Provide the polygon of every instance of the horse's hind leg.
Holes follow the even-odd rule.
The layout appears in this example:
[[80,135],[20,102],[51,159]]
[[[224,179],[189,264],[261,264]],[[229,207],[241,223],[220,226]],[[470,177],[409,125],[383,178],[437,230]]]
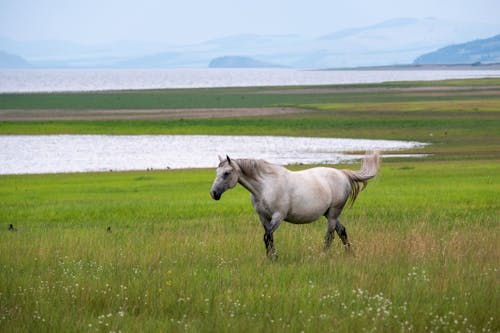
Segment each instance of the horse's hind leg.
[[324,249],[326,250],[330,247],[332,242],[334,238],[334,234],[335,230],[336,220],[328,219],[327,231],[325,236],[324,245]]
[[339,236],[347,250],[350,252],[351,252],[351,244],[349,243],[347,234],[345,228],[342,224],[338,218],[336,219],[335,230]]
[[334,233],[336,230],[338,234],[337,225],[338,222],[339,224],[338,218],[342,211],[342,207],[331,207],[325,214],[326,219],[327,218],[328,222],[327,227],[327,231],[325,236],[324,247],[325,250],[329,248],[334,238]]

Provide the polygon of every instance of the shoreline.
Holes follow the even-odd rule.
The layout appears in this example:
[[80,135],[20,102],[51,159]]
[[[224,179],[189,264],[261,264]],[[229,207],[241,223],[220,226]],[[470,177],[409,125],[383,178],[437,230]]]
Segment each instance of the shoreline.
[[303,69],[243,69],[225,70],[205,68],[193,69],[124,69],[120,70],[98,69],[32,69],[28,70],[2,69],[3,82],[0,86],[0,96],[10,94],[103,93],[166,90],[251,88],[325,86],[340,86],[405,82],[426,82],[447,80],[500,78],[500,63],[489,65],[401,65],[347,68]]

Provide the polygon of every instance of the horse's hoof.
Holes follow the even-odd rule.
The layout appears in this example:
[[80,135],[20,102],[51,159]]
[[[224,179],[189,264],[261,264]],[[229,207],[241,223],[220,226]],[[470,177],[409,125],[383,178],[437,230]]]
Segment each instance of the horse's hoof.
[[354,250],[353,249],[350,244],[348,245],[346,245],[345,248],[345,252],[346,254],[351,256],[355,256]]

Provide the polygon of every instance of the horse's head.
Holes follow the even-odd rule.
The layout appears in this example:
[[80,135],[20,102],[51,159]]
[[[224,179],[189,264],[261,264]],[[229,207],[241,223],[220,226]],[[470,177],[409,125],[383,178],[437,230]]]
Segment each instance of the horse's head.
[[238,181],[238,165],[227,156],[226,155],[226,160],[219,156],[220,163],[216,170],[216,177],[214,181],[211,189],[210,194],[214,200],[219,200],[223,193],[227,190],[235,187]]

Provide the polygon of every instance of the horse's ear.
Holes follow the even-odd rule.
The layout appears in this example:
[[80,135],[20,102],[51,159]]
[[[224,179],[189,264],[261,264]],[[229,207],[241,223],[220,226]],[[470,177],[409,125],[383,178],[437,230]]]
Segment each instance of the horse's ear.
[[224,161],[223,156],[222,158],[219,154],[218,156],[219,160],[221,163]]
[[231,160],[227,154],[226,157],[226,158],[229,164],[231,164]]

